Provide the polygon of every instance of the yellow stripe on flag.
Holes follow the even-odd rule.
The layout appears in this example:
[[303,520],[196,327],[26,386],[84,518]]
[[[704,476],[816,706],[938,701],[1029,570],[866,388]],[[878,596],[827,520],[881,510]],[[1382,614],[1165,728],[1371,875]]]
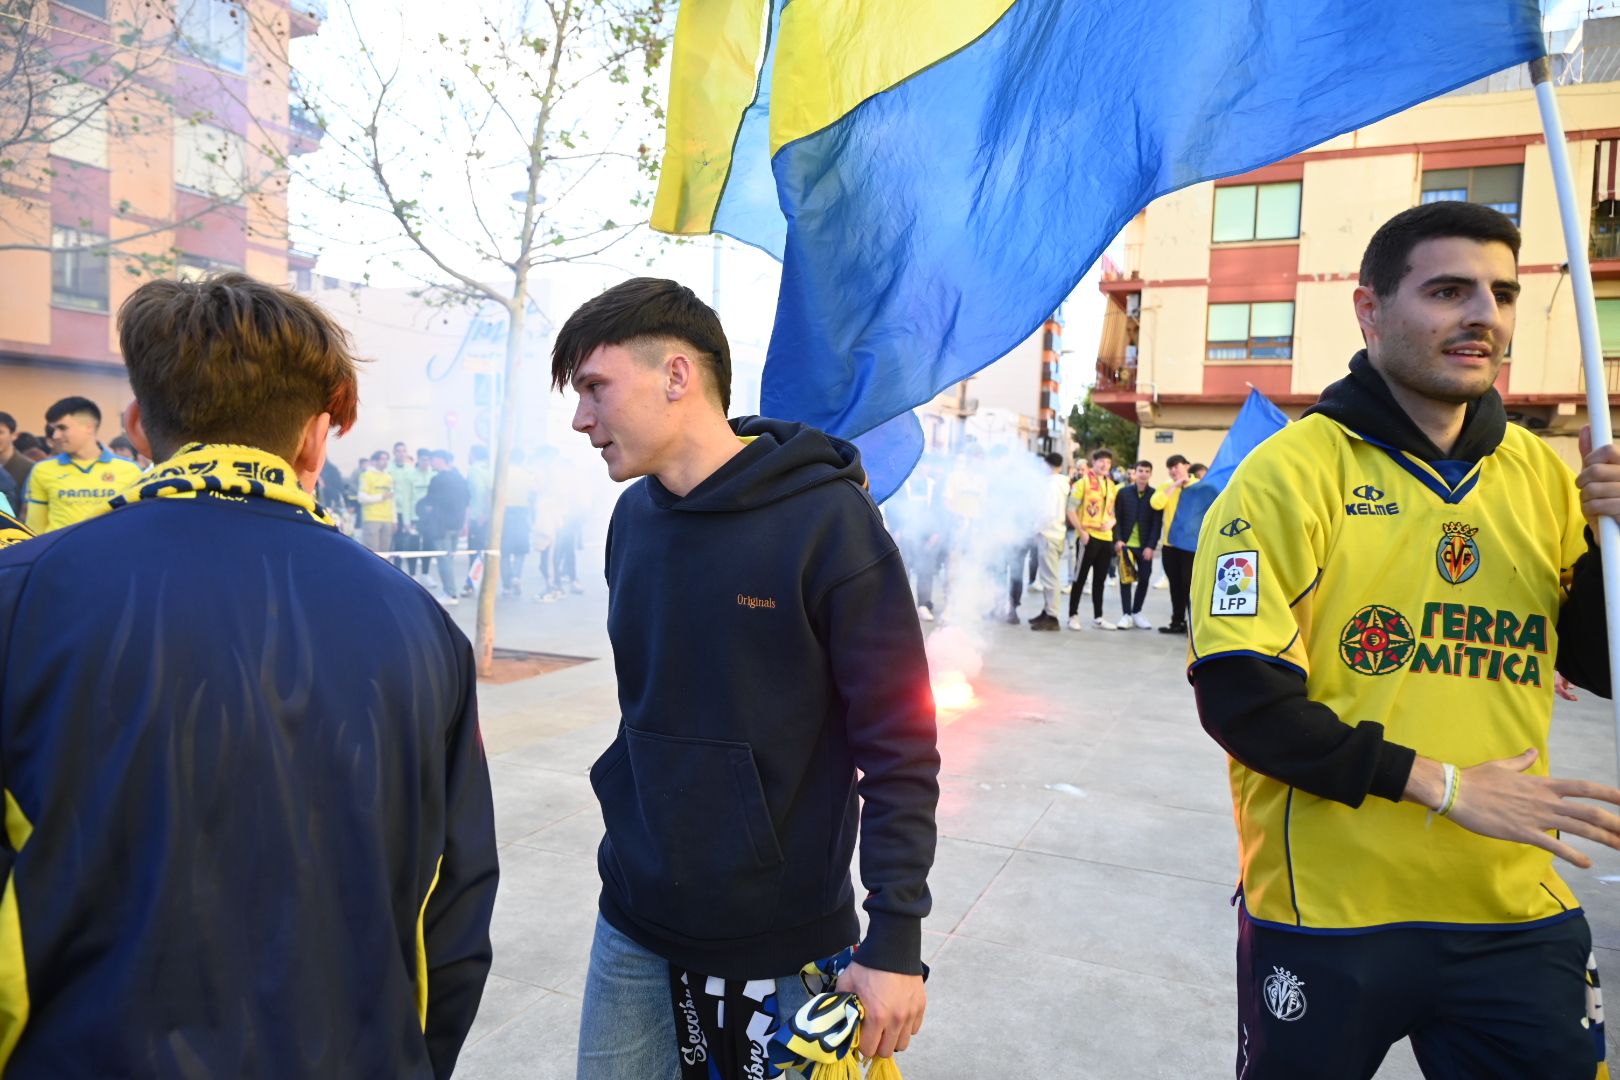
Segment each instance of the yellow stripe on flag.
[[734,143],[745,111],[753,100],[764,41],[763,31],[768,0],[682,0],[672,50],[665,150],[651,222],[655,230],[675,234],[705,234],[710,232],[730,168]]
[[819,0],[787,4],[782,11],[779,42],[772,87],[770,139],[772,155],[786,144],[830,126],[867,99],[898,84],[965,47],[992,27],[1016,0]]

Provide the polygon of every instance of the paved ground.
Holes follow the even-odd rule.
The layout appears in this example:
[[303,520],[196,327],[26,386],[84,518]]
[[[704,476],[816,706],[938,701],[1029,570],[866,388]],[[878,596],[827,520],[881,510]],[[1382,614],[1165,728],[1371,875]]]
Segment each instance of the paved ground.
[[[1223,755],[1199,730],[1176,641],[1154,632],[1036,634],[1019,627],[985,625],[989,646],[977,706],[941,718],[942,796],[934,912],[925,925],[925,957],[933,966],[926,1029],[900,1061],[908,1080],[975,1080],[1028,1075],[1111,1080],[1232,1076],[1235,1017],[1233,978],[1235,844]],[[481,693],[485,739],[491,756],[503,877],[495,919],[493,973],[458,1075],[476,1080],[571,1077],[577,1021],[598,886],[593,856],[601,826],[586,770],[611,741],[617,720],[612,666],[604,630],[605,589],[552,604],[511,603],[502,607],[503,644],[599,658],[597,662]],[[1553,742],[1553,764],[1563,774],[1612,779],[1616,761],[1606,702],[1559,703]],[[1620,973],[1620,882],[1619,855],[1566,874],[1591,916],[1601,970]],[[1419,1076],[1404,1042],[1392,1052],[1379,1077]],[[1154,590],[1147,613],[1156,623],[1166,618],[1166,592]],[[471,607],[457,609],[470,629]]]

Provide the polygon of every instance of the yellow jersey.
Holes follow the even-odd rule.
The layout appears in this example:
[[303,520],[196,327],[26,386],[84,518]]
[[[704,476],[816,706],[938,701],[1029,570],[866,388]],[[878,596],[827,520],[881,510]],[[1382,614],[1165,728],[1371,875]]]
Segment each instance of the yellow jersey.
[[[1383,724],[1387,738],[1424,756],[1464,767],[1538,748],[1532,774],[1547,774],[1558,613],[1577,558],[1587,549],[1574,475],[1545,442],[1511,424],[1498,448],[1475,465],[1440,471],[1412,455],[1375,443],[1323,415],[1310,415],[1268,439],[1243,462],[1204,520],[1195,557],[1190,664],[1246,654],[1302,673],[1309,696],[1352,724],[1369,719]],[[1419,924],[1513,927],[1561,916],[1578,905],[1546,850],[1476,835],[1414,803],[1371,798],[1355,808],[1290,787],[1231,760],[1228,768],[1240,845],[1241,890],[1250,917],[1287,928],[1341,931]]]
[[361,503],[361,522],[372,522],[393,523],[396,519],[394,492],[394,479],[390,473],[367,467],[362,472],[359,483],[359,492],[363,495],[380,495],[384,497],[377,501]]
[[1118,487],[1111,478],[1095,474],[1086,474],[1075,482],[1070,489],[1069,506],[1076,514],[1081,528],[1090,538],[1111,541],[1115,515],[1114,510]]
[[135,463],[103,450],[97,458],[81,462],[64,453],[43,460],[35,464],[30,472],[25,497],[26,523],[36,534],[59,529],[97,515],[106,510],[108,501],[141,477],[142,470]]
[[1189,478],[1187,484],[1182,486],[1169,485],[1156,491],[1150,500],[1151,508],[1163,512],[1163,523],[1161,535],[1166,542],[1164,546],[1169,546],[1167,542],[1182,493],[1186,488],[1198,483],[1198,478]]

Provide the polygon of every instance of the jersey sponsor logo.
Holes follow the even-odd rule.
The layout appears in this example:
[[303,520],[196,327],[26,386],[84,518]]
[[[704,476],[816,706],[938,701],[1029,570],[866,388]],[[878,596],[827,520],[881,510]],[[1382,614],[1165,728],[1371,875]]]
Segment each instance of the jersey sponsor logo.
[[1399,504],[1394,501],[1384,502],[1386,492],[1368,483],[1352,489],[1351,495],[1358,501],[1345,503],[1345,512],[1347,516],[1394,516],[1400,513]]
[[1548,619],[1542,614],[1523,615],[1471,605],[1432,602],[1425,604],[1421,634],[1411,665],[1413,673],[1484,679],[1540,688],[1541,684],[1540,658],[1548,653]]
[[1480,529],[1461,522],[1449,522],[1442,525],[1442,535],[1436,553],[1436,564],[1442,579],[1450,584],[1457,585],[1467,582],[1477,573],[1480,561],[1480,554],[1475,538]]
[[1234,538],[1244,532],[1252,528],[1252,524],[1239,516],[1219,529],[1220,535],[1230,538]]
[[1257,550],[1224,553],[1218,556],[1210,612],[1213,616],[1253,616],[1258,614],[1260,558]]
[[1404,667],[1414,650],[1415,638],[1413,627],[1401,613],[1390,607],[1375,604],[1364,607],[1353,615],[1340,633],[1340,658],[1351,670],[1363,675],[1376,676],[1389,674]]
[[1276,1018],[1283,1021],[1294,1021],[1304,1016],[1307,1009],[1307,1001],[1303,990],[1304,982],[1286,969],[1274,966],[1273,973],[1264,980],[1262,990],[1267,1009]]

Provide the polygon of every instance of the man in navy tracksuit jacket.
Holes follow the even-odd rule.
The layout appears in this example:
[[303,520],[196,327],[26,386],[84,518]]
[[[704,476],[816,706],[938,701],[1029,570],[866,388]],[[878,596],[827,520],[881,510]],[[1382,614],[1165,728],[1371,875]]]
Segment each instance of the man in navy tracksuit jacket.
[[[869,1057],[902,1051],[923,1020],[921,922],[930,906],[927,877],[934,855],[938,764],[933,707],[920,630],[905,569],[868,493],[854,447],[803,425],[753,417],[726,421],[731,367],[725,337],[712,310],[675,282],[636,278],[608,291],[569,317],[554,350],[553,380],[581,393],[574,424],[600,450],[615,480],[637,477],[615,508],[608,541],[609,618],[623,719],[616,739],[591,771],[607,829],[600,848],[601,912],[581,1026],[579,1077],[660,1080],[677,1075],[675,1021],[667,997],[640,992],[670,968],[699,984],[736,980],[775,985],[784,1015],[797,993],[799,968],[861,942],[842,984],[866,1006],[860,1046]],[[861,936],[850,872],[858,832],[867,929]]]
[[478,728],[471,646],[426,590],[340,532],[311,496],[331,427],[354,422],[354,368],[343,333],[309,301],[237,273],[199,282],[151,281],[120,310],[120,338],[136,397],[125,424],[157,464],[99,517],[0,549],[0,770],[5,812],[0,854],[0,1065],[8,1080],[118,1077],[421,1078],[449,1076],[476,1011],[491,959],[488,931],[497,873],[489,779]]

